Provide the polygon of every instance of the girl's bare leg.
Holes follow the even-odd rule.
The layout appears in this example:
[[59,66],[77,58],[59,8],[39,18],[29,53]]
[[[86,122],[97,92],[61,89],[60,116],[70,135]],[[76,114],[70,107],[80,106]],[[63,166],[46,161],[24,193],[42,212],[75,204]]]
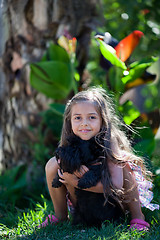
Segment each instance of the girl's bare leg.
[[53,203],[55,214],[55,215],[58,219],[62,221],[67,219],[68,212],[67,211],[66,193],[67,193],[66,187],[63,185],[59,188],[53,188],[52,185],[53,178],[56,176],[58,168],[58,165],[56,160],[55,157],[53,157],[47,162],[45,170],[46,170],[46,178],[49,191]]
[[74,207],[75,205],[76,207],[77,198],[76,200],[75,189],[74,187],[70,185],[66,185],[67,189],[69,193],[69,197]]
[[144,220],[144,216],[141,210],[141,207],[139,197],[139,193],[137,188],[137,184],[132,171],[129,166],[130,165],[126,165],[124,168],[123,172],[124,176],[124,186],[125,196],[124,196],[126,204],[125,204],[129,210],[129,211],[131,215],[131,219],[133,219],[135,218]]

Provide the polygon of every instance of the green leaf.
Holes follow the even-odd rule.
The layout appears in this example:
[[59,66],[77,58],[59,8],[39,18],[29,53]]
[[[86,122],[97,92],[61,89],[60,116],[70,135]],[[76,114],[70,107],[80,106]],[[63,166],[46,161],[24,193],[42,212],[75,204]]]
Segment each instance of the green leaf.
[[51,42],[50,42],[49,46],[41,60],[42,61],[60,61],[66,63],[70,63],[70,59],[68,54],[66,50],[60,46],[56,44],[54,44]]
[[153,130],[152,130],[150,125],[148,121],[148,120],[144,122],[140,121],[138,125],[137,123],[138,130],[137,130],[138,132],[139,133],[134,135],[135,142],[134,149],[144,156],[151,157],[153,152],[155,148],[155,140]]
[[53,103],[49,105],[51,110],[55,113],[61,116],[63,116],[65,109],[65,105],[63,104],[57,103]]
[[111,64],[121,68],[125,70],[127,69],[127,68],[124,62],[123,62],[116,56],[116,52],[114,48],[113,48],[109,45],[104,42],[104,41],[97,39],[100,44],[100,50],[102,54],[107,60],[111,62]]
[[137,152],[143,153],[144,156],[146,156],[146,155],[151,158],[152,156],[152,154],[155,148],[155,142],[154,138],[150,139],[145,139],[141,141],[135,145],[134,144],[134,148],[136,151]]
[[44,94],[48,97],[55,99],[63,99],[67,97],[72,88],[72,74],[70,64],[62,63],[64,62],[54,61],[48,61],[44,62],[34,63],[30,64],[31,71],[30,74],[30,80],[31,84],[35,89]]
[[151,66],[154,62],[158,60],[158,58],[150,57],[152,58],[144,59],[140,61],[135,62],[130,65],[130,69],[128,73],[128,75],[127,75],[121,79],[124,84],[129,83],[141,77],[143,74],[145,70],[146,69]]
[[63,115],[65,107],[65,105],[64,104],[54,103],[52,104],[50,104],[50,108],[47,110],[43,112],[42,111],[43,120],[47,126],[53,133],[54,137],[55,137],[59,140],[61,133],[62,126],[63,122]]
[[1,188],[0,189],[1,201],[3,201],[7,203],[8,201],[14,203],[17,201],[23,192],[27,185],[26,174],[26,165],[20,165],[15,167],[14,167],[11,169],[5,171],[4,175],[0,176],[0,184]]
[[144,98],[143,107],[145,112],[151,112],[155,110],[156,109],[160,108],[160,100],[159,102],[160,96],[160,90],[159,92],[160,87],[160,83],[159,82],[156,84],[149,84],[143,87],[140,93],[143,97]]
[[113,67],[109,69],[108,76],[109,76],[108,78],[108,82],[109,80],[112,91],[116,92],[117,95],[119,91],[120,93],[124,92],[124,85],[121,79],[123,75],[123,70],[120,68],[118,68],[114,66]]
[[128,101],[123,104],[124,105],[119,106],[119,111],[124,115],[123,118],[125,123],[129,125],[136,119],[140,116],[140,112],[138,110],[131,101]]
[[156,62],[156,60],[157,62],[159,58],[157,57],[150,56],[152,57],[145,58],[139,61],[136,61],[130,64],[130,68],[133,68],[141,64],[145,64],[149,66],[148,67],[152,65],[152,63]]

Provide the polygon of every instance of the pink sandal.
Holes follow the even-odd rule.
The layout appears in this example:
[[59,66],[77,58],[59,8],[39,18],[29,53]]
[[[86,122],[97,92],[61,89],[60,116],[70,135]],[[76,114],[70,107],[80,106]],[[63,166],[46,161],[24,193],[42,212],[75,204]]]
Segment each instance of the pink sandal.
[[145,221],[141,219],[132,219],[130,223],[130,225],[129,229],[133,229],[133,230],[137,229],[139,231],[148,231],[150,227],[150,224]]
[[58,223],[59,220],[53,215],[48,215],[45,220],[44,222],[39,225],[38,224],[38,228],[42,228],[47,226],[49,224],[48,221],[49,219],[50,224],[54,224]]

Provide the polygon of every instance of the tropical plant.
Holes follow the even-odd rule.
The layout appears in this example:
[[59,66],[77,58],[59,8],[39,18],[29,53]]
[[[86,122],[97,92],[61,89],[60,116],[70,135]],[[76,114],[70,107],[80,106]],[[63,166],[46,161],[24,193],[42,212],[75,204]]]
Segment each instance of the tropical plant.
[[[48,47],[40,62],[30,64],[30,82],[33,87],[37,90],[53,100],[53,103],[50,105],[48,110],[41,113],[43,121],[42,122],[50,129],[57,140],[59,139],[61,130],[63,114],[65,106],[61,101],[67,98],[69,94],[72,90],[76,93],[78,90],[77,82],[75,81],[77,74],[75,67],[75,60],[76,40],[75,38],[71,39],[67,39],[67,38],[63,36],[58,40],[59,44],[54,44],[50,42]],[[59,46],[62,45],[63,47]]]
[[0,188],[1,202],[2,206],[3,204],[7,204],[9,203],[15,205],[13,204],[17,204],[20,199],[22,199],[23,194],[27,186],[26,171],[26,166],[24,165],[20,165],[18,166],[8,170],[2,175],[0,177],[0,183],[1,187]]
[[[119,110],[123,116],[123,119],[126,124],[130,125],[134,123],[138,127],[144,126],[137,131],[139,135],[132,135],[135,149],[141,152],[141,154],[151,157],[155,145],[154,140],[154,134],[148,121],[131,100],[125,101],[121,104],[121,100],[128,89],[132,88],[139,85],[148,83],[148,81],[142,79],[142,76],[147,73],[151,76],[146,70],[159,58],[153,57],[149,57],[126,65],[124,61],[126,61],[133,51],[143,33],[139,31],[135,31],[129,35],[129,36],[122,40],[124,46],[128,42],[129,46],[121,49],[121,42],[114,48],[108,44],[100,37],[97,38],[102,56],[111,64],[107,68],[107,84],[101,84],[108,92],[113,94],[114,101],[118,112]],[[74,89],[76,93],[78,88],[75,78],[75,55],[69,54],[67,52],[69,48],[66,48],[69,44],[65,44],[66,50],[58,45],[50,43],[50,45],[40,62],[31,64],[31,73],[30,77],[32,86],[43,93],[47,96],[51,97],[54,101],[62,99],[65,100],[69,93]],[[62,120],[64,108],[64,104],[60,103],[53,103],[48,110],[43,112],[43,117],[44,121],[52,131],[55,137],[59,138],[62,124]],[[157,104],[149,107],[144,106],[145,110],[150,112],[159,107]],[[149,87],[146,85],[151,94],[155,86],[153,85]],[[62,36],[63,41],[58,41],[64,45],[64,39],[66,43],[66,38]],[[137,42],[133,45],[133,38]],[[123,61],[120,59],[123,53]],[[65,65],[65,68],[61,68],[61,65]],[[153,96],[151,95],[151,101],[153,100]],[[74,51],[70,51],[71,53],[75,52],[75,47]],[[116,55],[119,50],[119,56]],[[154,99],[158,97],[157,93]],[[68,69],[66,73],[64,69]],[[153,79],[156,77],[153,74]],[[72,40],[72,46],[73,44],[73,38]],[[61,79],[63,74],[63,80]]]
[[[133,138],[134,148],[142,154],[148,157],[151,157],[155,146],[154,133],[155,133],[153,127],[149,124],[149,120],[146,115],[141,113],[139,109],[134,105],[133,101],[129,100],[122,101],[124,94],[130,89],[138,86],[144,84],[143,93],[147,87],[147,91],[148,89],[144,106],[143,105],[144,112],[151,112],[160,107],[160,104],[158,104],[158,91],[156,91],[156,85],[148,85],[148,79],[144,81],[143,76],[147,73],[151,79],[152,80],[155,79],[155,75],[150,74],[146,71],[152,64],[159,59],[156,57],[149,57],[126,65],[116,54],[116,50],[111,46],[105,43],[103,38],[98,37],[99,46],[101,53],[112,65],[108,67],[107,72],[107,76],[108,86],[104,88],[106,88],[108,92],[112,92],[114,101],[117,107],[117,110],[122,114],[124,122],[128,125],[136,125],[136,127],[142,127],[138,129],[138,135],[134,133]],[[155,103],[151,105],[147,106],[147,100],[148,102],[147,96],[149,96],[150,91],[150,101]],[[126,49],[120,49],[123,51]],[[152,93],[152,92],[154,92],[154,97]],[[106,65],[108,64],[106,61]],[[146,118],[143,117],[146,116]]]
[[39,91],[46,95],[48,97],[57,100],[66,98],[70,92],[73,86],[73,77],[72,62],[71,62],[68,54],[65,50],[65,49],[57,45],[50,42],[49,48],[47,50],[45,54],[42,58],[40,62],[36,63],[31,63],[30,66],[31,70],[30,75],[31,85]]

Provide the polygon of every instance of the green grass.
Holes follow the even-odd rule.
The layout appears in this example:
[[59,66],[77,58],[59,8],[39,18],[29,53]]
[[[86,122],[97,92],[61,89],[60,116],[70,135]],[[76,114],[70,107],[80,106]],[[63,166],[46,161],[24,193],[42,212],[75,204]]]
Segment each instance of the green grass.
[[50,225],[45,228],[39,229],[37,227],[45,218],[52,210],[52,206],[51,202],[46,200],[43,197],[43,204],[35,204],[35,208],[32,207],[31,209],[21,210],[16,208],[12,209],[7,213],[3,215],[3,220],[0,224],[0,239],[15,239],[19,240],[23,239],[34,240],[49,240],[53,239],[57,240],[70,239],[78,240],[82,239],[99,240],[117,240],[136,239],[152,240],[150,239],[159,240],[160,238],[160,218],[159,211],[150,212],[149,210],[145,212],[146,218],[151,224],[151,228],[149,232],[139,232],[135,230],[128,230],[127,221],[123,224],[117,225],[110,223],[104,223],[101,229],[93,228],[86,228],[82,226],[72,226],[70,222],[61,223],[56,226]]
[[[151,227],[149,232],[141,232],[128,230],[129,220],[119,225],[115,225],[111,223],[104,223],[101,229],[93,228],[86,228],[82,226],[72,226],[70,222],[61,223],[55,226],[54,225],[50,225],[42,229],[38,229],[37,226],[43,221],[48,214],[53,213],[53,207],[51,201],[49,201],[42,196],[42,200],[38,197],[34,198],[40,200],[35,200],[42,203],[35,203],[30,197],[27,201],[31,203],[31,206],[25,210],[13,206],[13,204],[7,205],[5,199],[0,199],[0,239],[25,240],[68,240],[72,239],[77,240],[83,239],[84,240],[137,240],[141,239],[146,240],[160,240],[160,210],[151,211],[144,208],[142,208],[147,221],[150,223]],[[160,204],[160,174],[153,177],[155,186],[154,191],[154,201]],[[154,155],[154,167],[159,170],[159,158],[160,154],[159,150],[160,142],[159,140],[158,150]]]

